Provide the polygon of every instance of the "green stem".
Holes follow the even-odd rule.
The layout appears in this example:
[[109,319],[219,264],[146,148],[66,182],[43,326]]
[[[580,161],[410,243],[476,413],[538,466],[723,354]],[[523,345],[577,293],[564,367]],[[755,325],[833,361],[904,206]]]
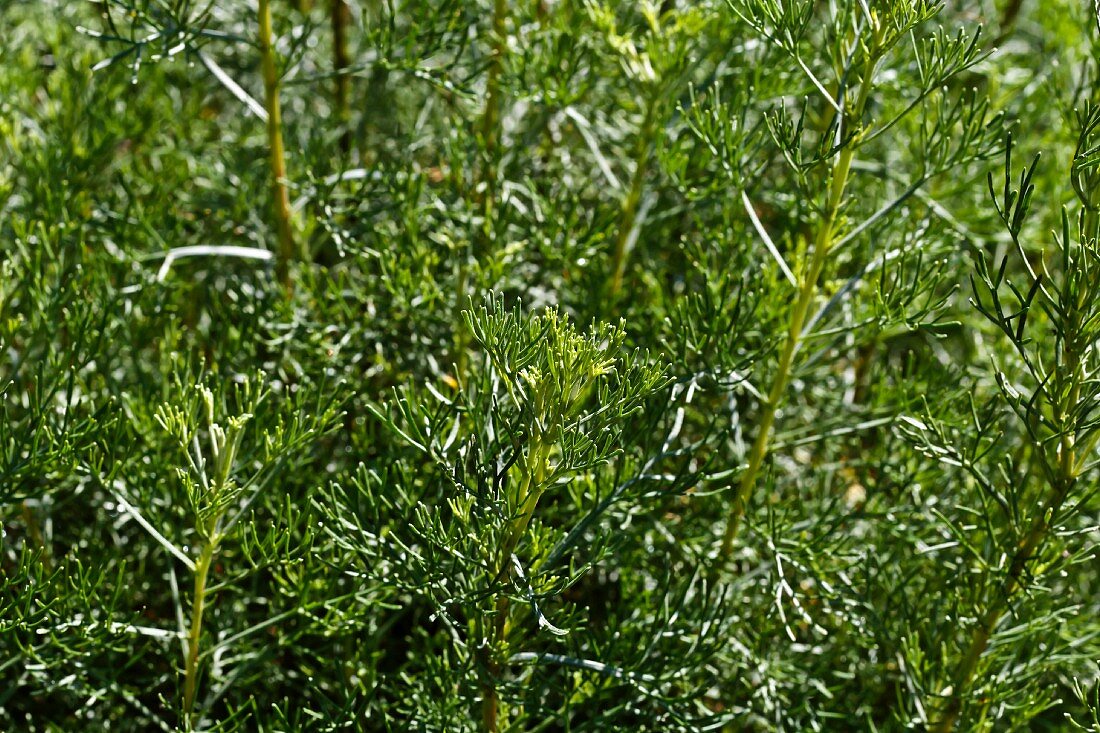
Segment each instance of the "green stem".
[[[797,298],[790,320],[771,387],[763,404],[760,422],[749,456],[748,465],[741,475],[730,510],[721,546],[719,558],[725,560],[731,555],[740,524],[768,453],[776,414],[782,403],[792,375],[794,358],[799,348],[810,307],[817,293],[818,283],[834,242],[839,215],[858,141],[853,139],[840,151],[831,172],[831,182],[822,219],[816,233],[810,264],[800,275]],[[875,28],[874,43],[868,50],[858,95],[850,114],[845,114],[845,121],[860,124],[872,86],[878,46],[881,41],[881,29]]]
[[[511,575],[511,557],[528,528],[541,495],[552,444],[537,438],[532,444],[526,469],[518,491],[508,509],[516,513],[511,519],[501,550],[493,582],[505,582]],[[494,611],[493,632],[489,641],[486,664],[488,675],[482,686],[482,714],[484,729],[489,733],[496,733],[499,729],[503,711],[495,683],[500,671],[500,656],[509,635],[509,620],[510,603],[506,593],[497,594]]]
[[199,656],[200,643],[207,592],[207,580],[216,549],[216,539],[212,537],[205,544],[195,565],[193,593],[185,670],[183,713],[185,729],[190,731],[193,727],[193,709],[200,669]]
[[618,230],[612,256],[611,277],[608,287],[608,303],[613,308],[621,290],[626,267],[627,245],[635,225],[649,167],[650,151],[655,135],[659,104],[657,99],[648,100],[642,127],[636,141],[634,153],[634,171],[629,189],[623,202],[618,224]]
[[1100,226],[1100,206],[1091,204],[1086,205],[1084,215],[1081,226],[1081,232],[1082,242],[1085,243],[1096,240],[1098,232],[1097,231]]
[[996,626],[1011,605],[1022,586],[1026,569],[1048,537],[1054,515],[1059,511],[1076,482],[1078,470],[1074,432],[1066,416],[1079,402],[1083,376],[1076,350],[1067,351],[1066,362],[1075,364],[1065,405],[1058,409],[1058,418],[1063,424],[1063,432],[1058,447],[1057,475],[1049,498],[1031,522],[1024,536],[1018,543],[999,591],[972,631],[964,653],[955,671],[949,699],[941,715],[929,729],[931,733],[949,733],[954,730],[962,712],[964,699],[972,684],[981,659],[987,649]]
[[290,263],[304,253],[299,251],[293,229],[289,192],[286,183],[285,147],[283,138],[280,97],[280,81],[278,75],[273,44],[272,19],[270,0],[258,0],[259,37],[258,42],[261,58],[261,68],[265,91],[265,107],[268,115],[267,126],[269,162],[271,175],[272,203],[278,238],[276,265],[277,277],[288,290],[292,287],[289,271]]
[[964,654],[955,671],[949,700],[941,716],[929,729],[933,733],[948,733],[954,730],[961,713],[966,692],[970,689],[980,660],[987,648],[996,625],[1014,600],[1022,585],[1024,572],[1047,537],[1050,529],[1050,517],[1059,509],[1074,481],[1069,479],[1059,487],[1049,501],[1032,521],[1028,531],[1018,544],[997,599],[986,610],[972,632]]

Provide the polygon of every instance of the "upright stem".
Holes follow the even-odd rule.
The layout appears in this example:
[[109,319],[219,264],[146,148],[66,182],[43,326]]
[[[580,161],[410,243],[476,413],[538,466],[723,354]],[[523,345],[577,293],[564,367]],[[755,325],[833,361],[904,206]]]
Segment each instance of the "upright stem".
[[[511,557],[530,524],[541,493],[552,445],[543,439],[532,441],[528,465],[516,496],[509,509],[516,512],[509,522],[508,530],[502,545],[494,583],[507,581],[511,574]],[[506,593],[501,593],[496,597],[492,636],[489,640],[486,664],[488,675],[482,687],[482,717],[486,733],[495,733],[499,730],[502,714],[501,705],[496,687],[496,679],[500,670],[500,653],[507,640],[509,630],[508,619],[510,604]]]
[[272,202],[278,238],[276,265],[277,276],[288,290],[291,286],[289,264],[301,254],[296,244],[293,228],[290,202],[286,179],[285,149],[283,140],[280,99],[280,82],[277,71],[273,43],[272,20],[270,0],[258,0],[259,38],[259,47],[261,55],[261,67],[265,91],[265,105],[268,115],[267,127],[269,162],[272,179]]
[[1028,530],[1016,546],[1003,583],[994,599],[989,605],[972,631],[964,653],[954,673],[949,699],[941,715],[930,727],[931,733],[949,733],[954,730],[962,711],[964,699],[972,684],[980,661],[988,646],[996,626],[1013,602],[1022,585],[1026,569],[1048,537],[1053,516],[1059,511],[1076,482],[1078,470],[1074,432],[1067,415],[1079,403],[1082,377],[1080,362],[1075,349],[1069,348],[1063,365],[1072,364],[1071,381],[1065,404],[1058,408],[1056,417],[1063,424],[1057,452],[1056,476],[1049,497],[1030,523]]
[[[817,293],[818,282],[834,241],[838,218],[857,145],[856,140],[850,140],[839,153],[831,172],[831,182],[822,218],[816,234],[809,266],[801,272],[796,303],[792,312],[772,384],[762,408],[762,413],[754,442],[750,451],[748,465],[742,474],[730,509],[719,558],[729,558],[743,516],[769,449],[776,413],[782,403],[791,378],[794,358],[799,348],[810,307]],[[874,43],[868,50],[858,95],[850,114],[845,114],[845,119],[859,125],[872,86],[880,30],[876,29]]]
[[1054,503],[1060,504],[1065,495],[1060,491],[1032,522],[1023,540],[1018,544],[1000,593],[983,615],[973,630],[965,652],[956,670],[949,700],[941,716],[930,728],[931,733],[949,733],[954,730],[961,712],[964,698],[972,683],[979,661],[986,650],[996,625],[1009,607],[1020,587],[1025,569],[1046,537],[1050,527],[1046,517],[1048,511],[1054,508]]
[[335,75],[335,105],[338,118],[343,128],[340,139],[341,150],[346,153],[351,147],[351,136],[347,127],[350,115],[349,104],[349,78],[345,72],[350,64],[348,45],[348,28],[351,18],[347,0],[331,0],[331,18],[333,42],[333,67]]
[[190,731],[193,727],[193,710],[200,668],[199,655],[203,618],[207,593],[207,579],[216,549],[216,539],[212,537],[207,540],[196,563],[194,574],[194,583],[185,670],[183,714],[185,729]]
[[656,129],[657,111],[660,104],[658,98],[648,99],[643,123],[635,144],[634,157],[635,166],[629,190],[623,202],[618,224],[618,230],[612,256],[611,277],[608,287],[608,306],[613,308],[621,290],[626,264],[627,246],[636,223],[638,211],[644,189],[645,179],[648,172],[651,146]]

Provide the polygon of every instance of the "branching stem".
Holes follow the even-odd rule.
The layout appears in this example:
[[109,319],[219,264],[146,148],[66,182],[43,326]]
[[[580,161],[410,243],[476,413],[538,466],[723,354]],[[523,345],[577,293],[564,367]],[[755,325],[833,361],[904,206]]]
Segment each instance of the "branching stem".
[[[524,475],[513,501],[509,502],[510,507],[517,510],[509,523],[507,534],[502,545],[494,583],[506,583],[511,576],[512,566],[512,555],[529,526],[542,491],[552,444],[544,440],[535,440],[532,444],[528,460],[524,468]],[[503,713],[496,685],[496,679],[500,671],[500,658],[506,644],[509,631],[508,623],[510,604],[506,593],[500,592],[496,599],[492,634],[488,646],[487,677],[482,689],[482,714],[484,729],[489,733],[495,733],[499,730]]]
[[[830,175],[831,182],[823,214],[816,233],[809,265],[800,272],[797,298],[790,318],[773,380],[765,401],[754,441],[749,454],[748,463],[739,480],[730,509],[719,555],[720,560],[725,560],[731,555],[740,524],[768,453],[776,414],[784,399],[792,374],[795,356],[800,346],[809,310],[817,293],[819,280],[835,240],[839,216],[858,140],[854,138],[847,142],[838,154]],[[872,85],[878,46],[881,41],[880,29],[875,29],[873,46],[868,49],[859,90],[854,106],[845,115],[845,121],[860,125]]]
[[1024,572],[1047,536],[1050,528],[1049,517],[1063,501],[1072,482],[1063,485],[1033,520],[1027,533],[1018,545],[1010,565],[1002,588],[996,599],[986,610],[973,630],[964,654],[956,669],[950,695],[943,713],[930,729],[931,733],[949,733],[954,730],[962,710],[965,695],[971,686],[980,660],[987,648],[995,627],[1013,601],[1023,582]]
[[292,285],[289,272],[291,262],[301,256],[294,234],[290,201],[286,178],[285,148],[282,128],[280,94],[280,83],[275,58],[270,0],[258,0],[259,37],[258,42],[261,58],[261,68],[265,91],[265,107],[268,113],[267,130],[269,163],[271,175],[272,203],[278,238],[278,249],[276,255],[276,269],[279,280],[289,290]]
[[1031,521],[1027,531],[1017,545],[1005,575],[1003,583],[971,632],[963,654],[955,670],[948,699],[942,712],[930,728],[931,733],[949,733],[955,729],[962,711],[965,698],[972,685],[981,659],[987,649],[997,624],[1011,606],[1024,583],[1027,569],[1049,535],[1054,517],[1059,511],[1076,484],[1080,468],[1077,461],[1075,429],[1071,417],[1081,398],[1081,384],[1085,377],[1080,355],[1074,343],[1077,334],[1071,334],[1062,359],[1056,368],[1069,367],[1069,389],[1062,404],[1056,406],[1055,415],[1060,425],[1061,435],[1057,447],[1056,473],[1047,500]]

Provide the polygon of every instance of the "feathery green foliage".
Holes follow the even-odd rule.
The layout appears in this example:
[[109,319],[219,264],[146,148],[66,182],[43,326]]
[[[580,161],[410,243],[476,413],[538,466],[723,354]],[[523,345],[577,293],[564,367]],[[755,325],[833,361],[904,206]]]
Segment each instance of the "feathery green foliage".
[[1098,731],[1100,415],[1100,8],[1090,1],[614,0],[258,0],[40,0],[0,3],[0,613],[0,730],[39,731]]

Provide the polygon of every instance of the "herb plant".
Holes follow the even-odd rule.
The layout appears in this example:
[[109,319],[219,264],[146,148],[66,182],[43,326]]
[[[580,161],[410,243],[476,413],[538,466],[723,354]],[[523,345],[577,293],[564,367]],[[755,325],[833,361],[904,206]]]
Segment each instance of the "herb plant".
[[1100,330],[1100,9],[1088,0],[941,2],[918,0],[715,0],[711,1],[299,0],[41,0],[0,4],[0,506],[0,731],[1026,731],[1097,730],[1100,609],[1097,343]]

